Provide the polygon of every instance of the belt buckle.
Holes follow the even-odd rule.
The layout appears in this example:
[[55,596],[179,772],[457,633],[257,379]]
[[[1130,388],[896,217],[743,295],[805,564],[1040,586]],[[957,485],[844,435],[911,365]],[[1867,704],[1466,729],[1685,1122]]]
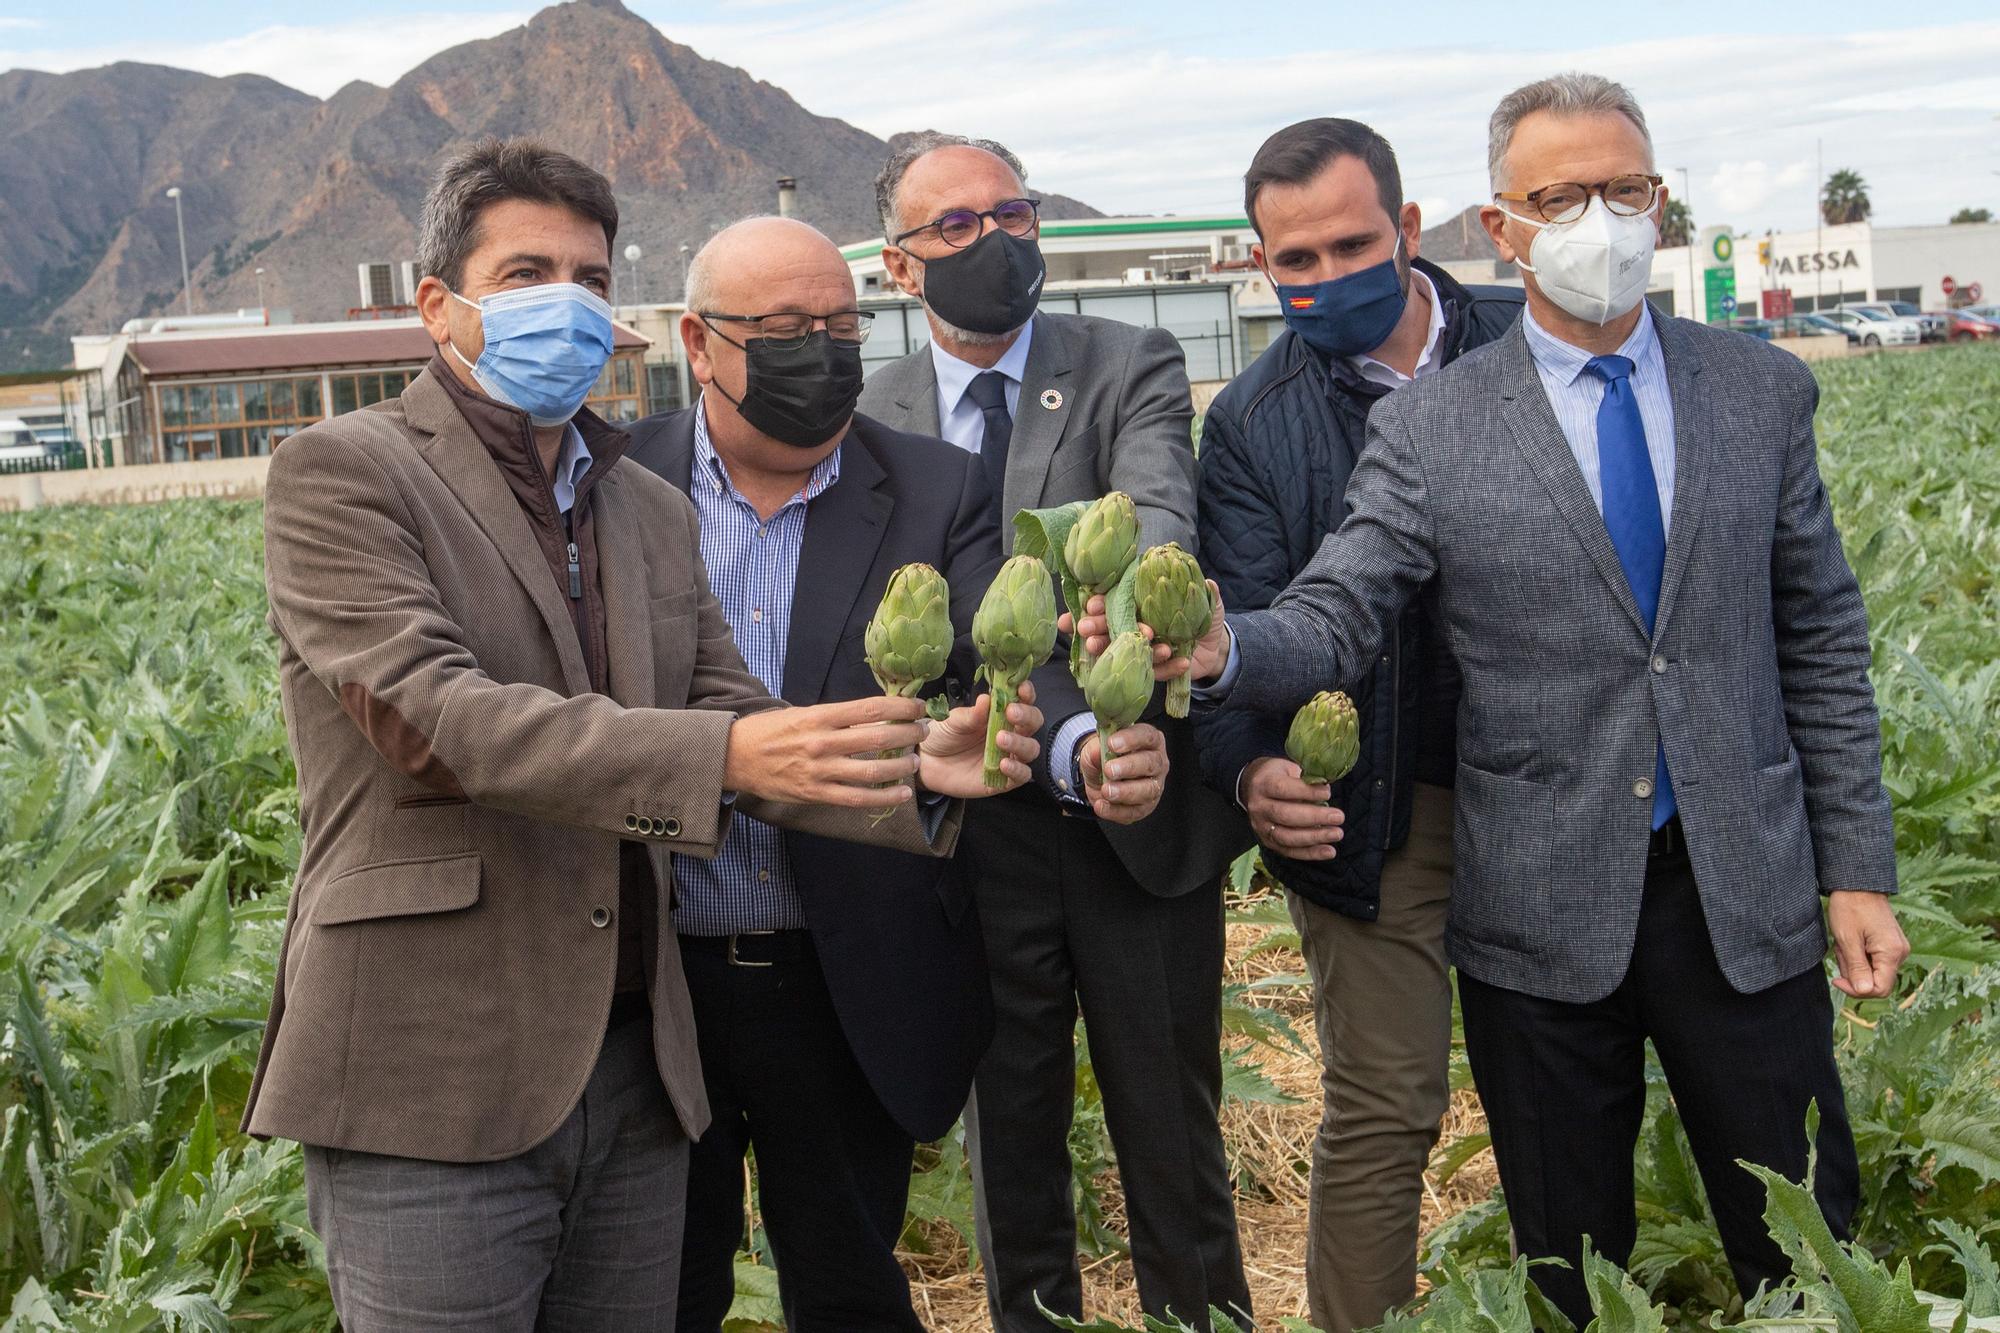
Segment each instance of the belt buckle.
[[749,968],[768,968],[775,964],[770,961],[756,961],[739,958],[737,950],[739,940],[747,936],[758,936],[767,937],[777,934],[772,930],[756,930],[731,933],[727,953],[727,962],[733,966]]

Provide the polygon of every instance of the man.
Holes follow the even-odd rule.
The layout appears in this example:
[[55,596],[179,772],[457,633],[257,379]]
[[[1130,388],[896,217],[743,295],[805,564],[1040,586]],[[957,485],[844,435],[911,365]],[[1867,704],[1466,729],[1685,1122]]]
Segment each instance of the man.
[[1353,514],[1272,609],[1237,617],[1192,655],[1195,679],[1214,679],[1227,707],[1284,712],[1318,689],[1356,681],[1402,609],[1433,579],[1463,680],[1455,790],[1457,853],[1449,932],[1472,1068],[1487,1112],[1519,1251],[1569,1262],[1534,1269],[1541,1286],[1580,1328],[1590,1313],[1578,1266],[1582,1238],[1622,1262],[1634,1243],[1632,1151],[1644,1108],[1644,1042],[1658,1050],[1740,1287],[1747,1293],[1791,1270],[1762,1225],[1763,1190],[1738,1159],[1803,1177],[1808,1104],[1820,1108],[1817,1197],[1833,1230],[1844,1235],[1859,1194],[1855,1150],[1833,1056],[1821,895],[1845,994],[1886,996],[1908,948],[1886,897],[1896,885],[1889,803],[1882,788],[1865,611],[1816,469],[1811,372],[1781,350],[1650,311],[1643,300],[1664,197],[1641,110],[1622,86],[1577,73],[1533,83],[1503,98],[1492,119],[1489,154],[1495,203],[1483,216],[1500,254],[1527,274],[1527,312],[1518,330],[1378,403],[1348,495]]
[[[744,1225],[744,1152],[754,1150],[764,1228],[777,1264],[786,1325],[793,1333],[922,1330],[894,1250],[902,1229],[914,1144],[945,1136],[959,1116],[993,1024],[978,914],[954,863],[779,831],[746,817],[713,862],[675,860],[680,899],[675,915],[714,1123],[691,1152],[678,1329],[717,1333],[734,1299],[733,1256]],[[948,579],[959,638],[943,688],[956,698],[977,695],[969,624],[1002,557],[983,471],[963,452],[854,415],[868,315],[855,309],[851,274],[835,245],[803,222],[758,217],[724,229],[691,262],[682,335],[702,396],[694,407],[638,424],[630,457],[690,494],[700,519],[702,551],[737,643],[768,688],[798,705],[879,695],[865,659],[862,637],[893,572],[914,561],[932,565]],[[1144,724],[1122,733],[1134,749],[1110,763],[1111,802],[1141,818],[1157,802],[1166,765],[1161,734]]]
[[[1035,789],[989,805],[968,843],[997,1012],[994,1042],[978,1071],[969,1123],[981,1249],[993,1322],[1004,1331],[1047,1328],[1036,1301],[1061,1314],[1082,1312],[1067,1139],[1074,1101],[1074,1030],[1080,1006],[1124,1187],[1137,1282],[1145,1309],[1202,1321],[1211,1305],[1249,1311],[1218,1115],[1220,1092],[1221,869],[1249,840],[1227,803],[1199,783],[1191,726],[1155,715],[1181,780],[1170,783],[1156,815],[1134,824],[1105,800],[1080,797],[1091,777],[1090,716],[1060,654],[1035,680],[1048,721]],[[976,457],[1000,502],[993,518],[1010,544],[1012,514],[1125,490],[1138,503],[1143,547],[1171,541],[1195,549],[1191,400],[1180,353],[1171,334],[1098,319],[1035,312],[1044,274],[1035,209],[1013,155],[992,143],[926,133],[892,155],[876,182],[888,271],[904,291],[924,301],[932,343],[876,372],[862,395],[862,409],[897,429],[941,436]]]
[[[585,165],[529,142],[486,141],[445,163],[422,210],[418,306],[440,354],[400,398],[300,433],[274,458],[267,491],[267,576],[305,837],[270,1017],[244,1121],[249,1132],[304,1142],[310,1219],[324,1241],[333,1296],[345,1329],[650,1330],[672,1325],[687,1146],[709,1121],[678,952],[656,943],[674,894],[669,852],[712,857],[723,844],[733,809],[784,825],[916,851],[950,849],[955,811],[927,802],[928,835],[904,778],[939,793],[977,790],[984,709],[961,709],[902,757],[872,757],[919,742],[918,702],[877,698],[812,710],[783,708],[741,664],[701,565],[693,506],[656,476],[618,464],[627,439],[580,406],[608,356],[610,257],[618,216],[607,181]],[[1010,779],[1025,782],[1036,744],[1024,734],[1008,740]]]
[[[1388,631],[1380,658],[1352,691],[1360,714],[1361,762],[1334,788],[1306,785],[1285,752],[1286,719],[1235,710],[1198,718],[1206,777],[1245,808],[1270,870],[1282,881],[1316,991],[1315,1019],[1324,1061],[1322,1122],[1314,1145],[1306,1273],[1312,1323],[1332,1333],[1373,1325],[1413,1297],[1423,1174],[1447,1105],[1451,991],[1443,942],[1452,871],[1451,792],[1458,675],[1428,607],[1411,606]],[[1245,211],[1259,237],[1251,256],[1272,282],[1288,329],[1214,400],[1204,422],[1198,517],[1204,565],[1233,609],[1265,608],[1295,578],[1346,513],[1344,490],[1363,447],[1369,411],[1386,395],[1500,336],[1519,318],[1521,293],[1500,287],[1468,289],[1418,257],[1422,222],[1417,204],[1404,202],[1394,150],[1373,129],[1350,119],[1302,120],[1270,136],[1245,173]]]

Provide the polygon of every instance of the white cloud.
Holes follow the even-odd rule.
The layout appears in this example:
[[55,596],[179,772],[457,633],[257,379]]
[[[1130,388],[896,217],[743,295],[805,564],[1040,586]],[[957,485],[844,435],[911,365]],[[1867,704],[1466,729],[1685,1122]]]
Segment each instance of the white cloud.
[[131,46],[113,43],[60,50],[0,49],[0,69],[22,67],[59,72],[130,60],[194,70],[218,76],[258,73],[322,98],[357,79],[384,86],[441,50],[463,42],[488,37],[526,22],[533,10],[453,14],[410,13],[396,18],[393,33],[387,33],[380,18],[315,25],[275,25],[212,41]]

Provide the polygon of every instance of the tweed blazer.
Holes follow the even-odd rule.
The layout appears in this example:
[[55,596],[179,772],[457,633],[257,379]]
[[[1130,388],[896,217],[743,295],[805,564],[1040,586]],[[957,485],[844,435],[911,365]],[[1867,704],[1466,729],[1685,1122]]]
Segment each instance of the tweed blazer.
[[[713,856],[736,809],[782,826],[917,852],[951,850],[961,812],[954,802],[931,845],[911,805],[876,826],[867,812],[723,798],[727,735],[735,716],[781,706],[743,665],[701,565],[693,505],[667,482],[630,462],[614,462],[591,495],[607,641],[609,693],[593,693],[575,625],[519,502],[433,370],[395,399],[302,431],[274,454],[266,492],[267,580],[289,740],[298,765],[304,838],[267,1030],[243,1123],[252,1134],[437,1161],[493,1160],[519,1154],[553,1133],[577,1102],[597,1058],[615,983],[621,845],[644,845],[658,894],[655,921],[671,920],[671,852]],[[678,950],[648,947],[656,1062],[683,1130],[697,1137],[709,1119]]]
[[1675,417],[1675,497],[1655,628],[1649,639],[1598,509],[1552,412],[1520,328],[1384,399],[1371,414],[1367,446],[1348,487],[1349,517],[1269,611],[1232,616],[1242,671],[1224,706],[1282,712],[1361,675],[1376,655],[1382,625],[1434,578],[1449,643],[1465,677],[1457,728],[1456,871],[1448,934],[1452,961],[1480,980],[1560,1001],[1594,1001],[1615,989],[1630,962],[1645,877],[1656,743],[1663,743],[1713,945],[1724,973],[1738,991],[1755,992],[1821,963],[1823,890],[1894,891],[1896,873],[1889,803],[1883,787],[1865,611],[1817,469],[1813,422],[1818,386],[1804,363],[1765,342],[1656,315]]
[[[1183,355],[1170,332],[1100,318],[1043,312],[1036,315],[1004,473],[1003,512],[1058,506],[1120,489],[1134,498],[1141,524],[1141,549],[1170,541],[1196,553],[1195,492],[1196,463],[1191,440],[1192,406]],[[1215,885],[1222,869],[1252,841],[1247,824],[1233,802],[1203,784],[1192,722],[1165,717],[1158,691],[1145,719],[1165,732],[1172,771],[1158,809],[1138,824],[1102,826],[1123,864],[1150,893],[1168,897]],[[928,345],[874,371],[863,390],[859,410],[892,427],[918,435],[937,436],[941,428],[935,368]],[[1034,678],[1046,724],[1037,776],[1054,760],[1049,737],[1065,718],[1088,709],[1060,651]],[[1005,549],[1013,549],[1011,522],[1001,532]],[[1034,792],[1005,799],[1035,799]]]

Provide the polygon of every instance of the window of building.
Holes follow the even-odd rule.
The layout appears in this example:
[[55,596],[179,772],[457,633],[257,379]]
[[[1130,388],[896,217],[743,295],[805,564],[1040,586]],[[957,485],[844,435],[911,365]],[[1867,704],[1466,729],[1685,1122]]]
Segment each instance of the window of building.
[[322,387],[318,376],[205,383],[167,383],[158,387],[162,457],[169,462],[262,456],[296,431],[324,419]]
[[643,393],[645,378],[637,351],[617,353],[606,365],[586,399],[586,406],[608,422],[635,422],[645,414]]
[[330,375],[333,398],[333,415],[338,416],[400,395],[407,386],[421,374],[422,367]]
[[1877,288],[1876,300],[1886,302],[1906,302],[1921,306],[1922,300],[1922,287]]

